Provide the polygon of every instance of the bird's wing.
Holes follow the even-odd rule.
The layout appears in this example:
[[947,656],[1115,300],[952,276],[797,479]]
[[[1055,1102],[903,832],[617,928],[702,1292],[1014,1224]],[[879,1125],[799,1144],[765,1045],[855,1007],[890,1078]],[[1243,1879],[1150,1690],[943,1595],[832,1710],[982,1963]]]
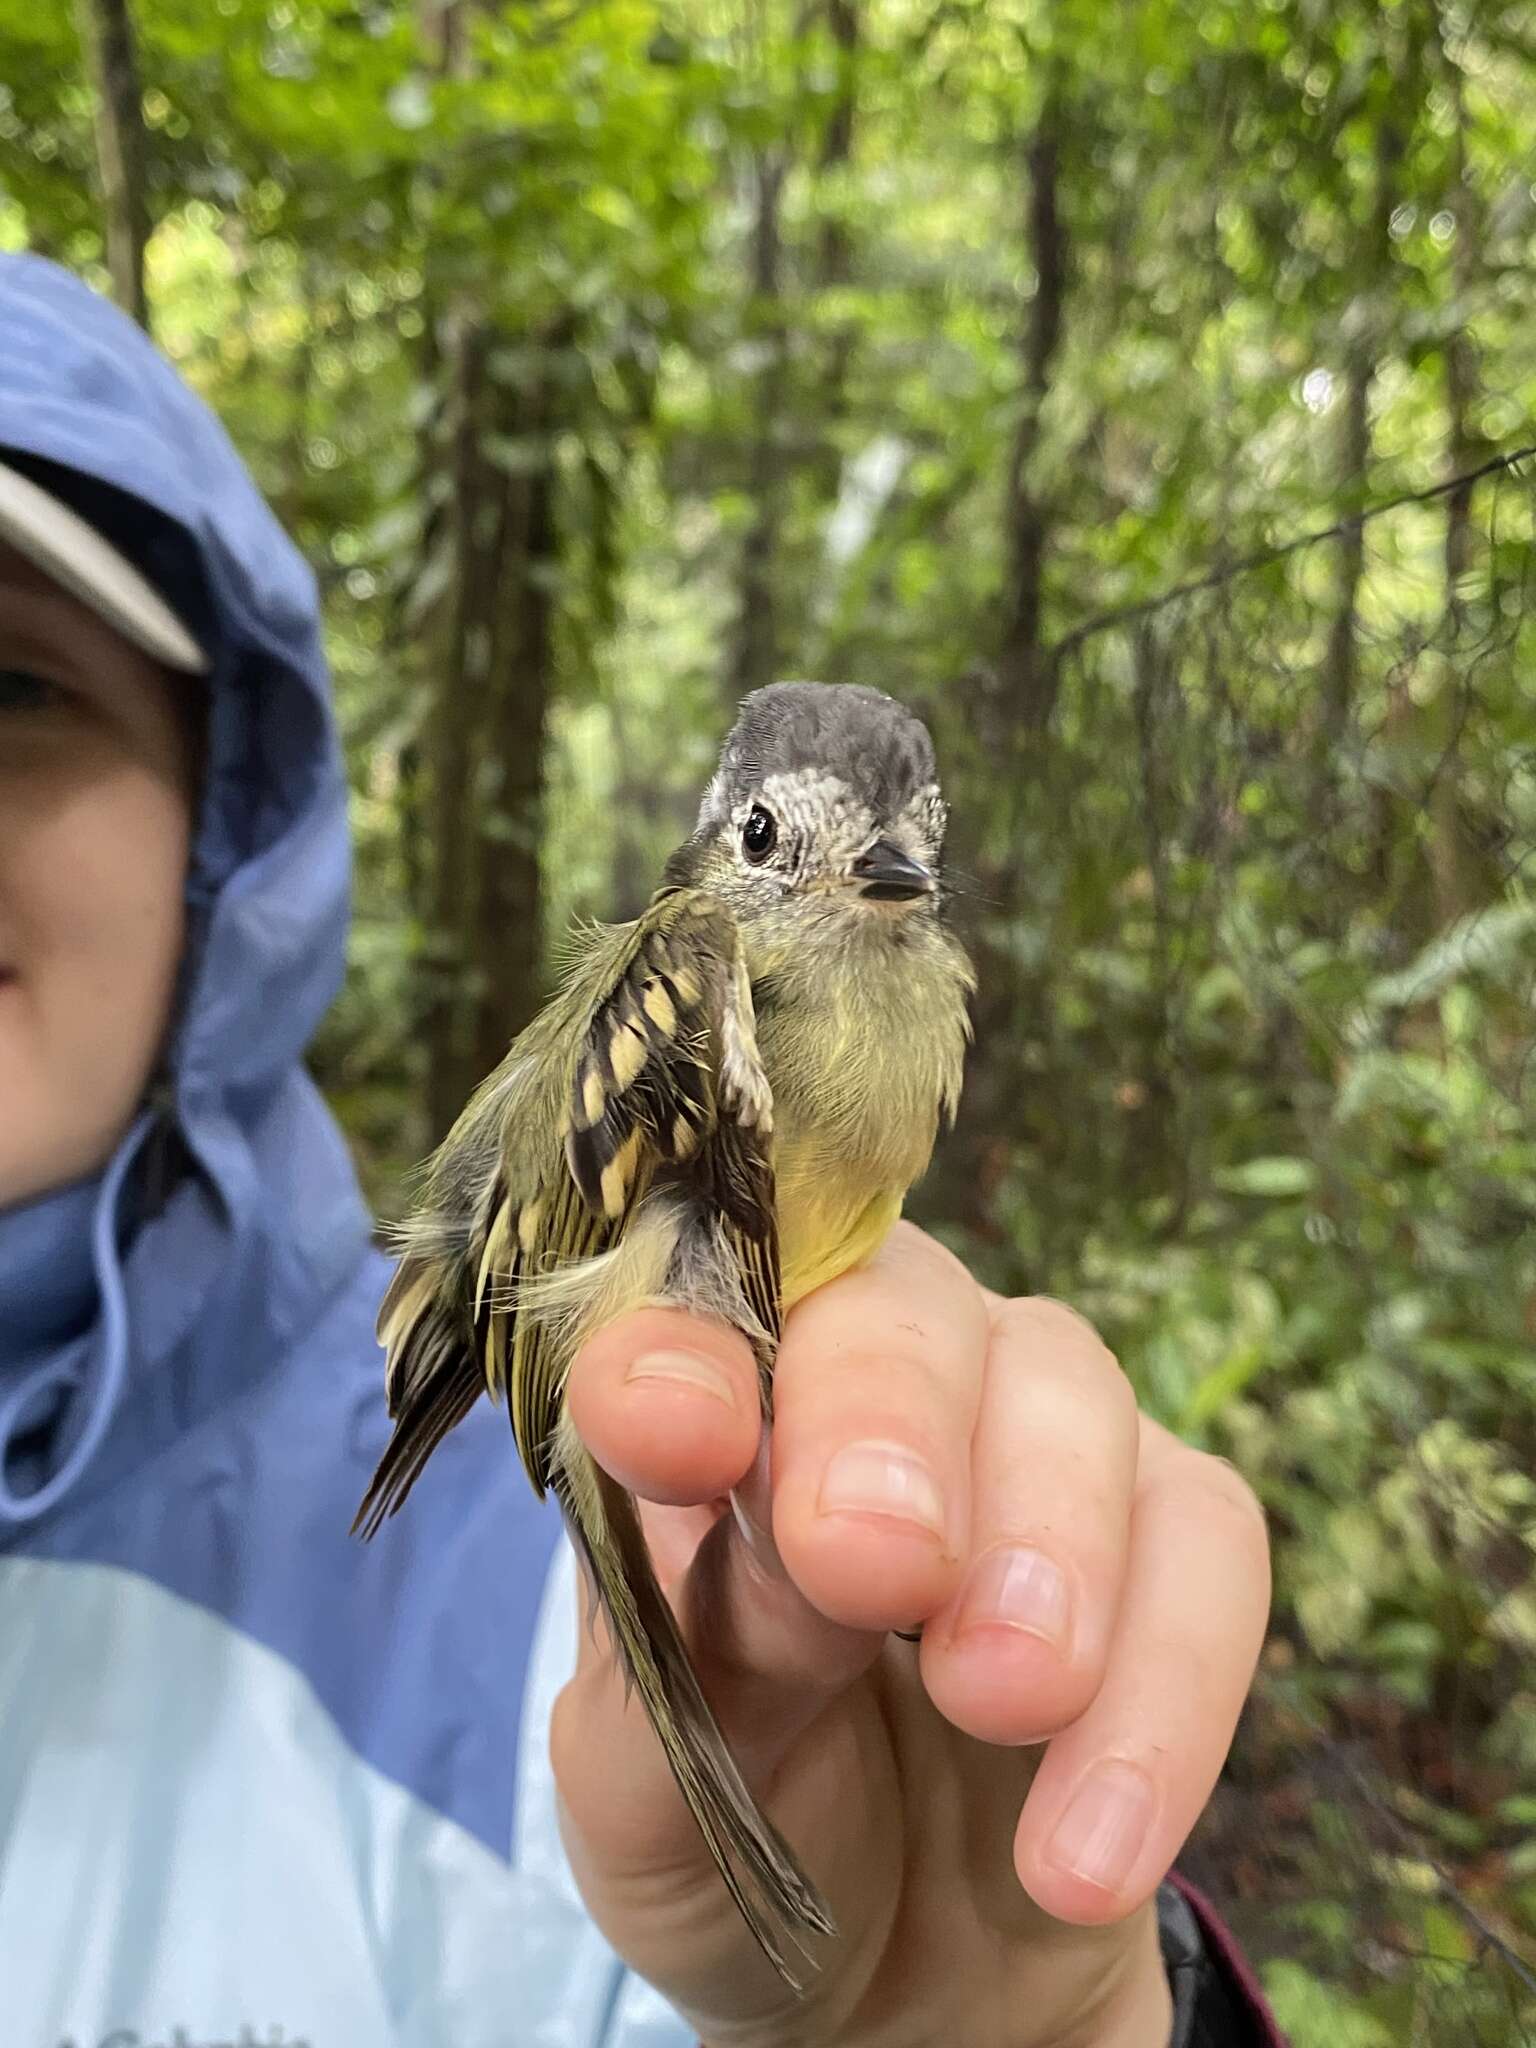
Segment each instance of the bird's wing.
[[559,1269],[611,1249],[659,1170],[670,1169],[713,1214],[735,1260],[750,1315],[771,1344],[780,1329],[780,1281],[772,1161],[772,1101],[757,1051],[750,987],[735,921],[720,900],[700,890],[670,889],[659,894],[631,930],[580,1027],[560,1126],[564,1166],[518,1197],[506,1181],[488,1213],[475,1281],[473,1320],[488,1386],[508,1390],[514,1435],[535,1487],[546,1486],[568,1352],[548,1315],[518,1313],[518,1295]]
[[[471,1305],[475,1275],[481,1268],[488,1228],[503,1208],[508,1180],[530,1187],[536,1176],[536,1131],[553,1132],[562,1089],[552,1019],[542,1014],[516,1042],[499,1069],[482,1084],[431,1161],[418,1209],[399,1233],[399,1260],[378,1312],[378,1335],[386,1350],[386,1403],[395,1426],[353,1523],[368,1537],[401,1506],[437,1444],[468,1414],[485,1388]],[[516,1131],[527,1151],[520,1159],[505,1134]]]
[[725,905],[701,890],[668,889],[632,928],[598,931],[575,974],[478,1092],[433,1161],[424,1202],[380,1316],[395,1431],[356,1518],[367,1535],[400,1506],[434,1448],[486,1389],[506,1392],[518,1449],[538,1491],[554,1485],[630,1685],[635,1686],[721,1875],[762,1947],[791,1988],[802,1988],[790,1951],[836,1931],[825,1903],[744,1782],[694,1675],[677,1622],[655,1577],[633,1500],[594,1463],[562,1414],[563,1379],[574,1343],[606,1302],[623,1307],[653,1247],[658,1274],[673,1252],[670,1211],[634,1212],[660,1174],[673,1179],[708,1223],[696,1271],[727,1280],[728,1311],[754,1338],[765,1385],[780,1324],[780,1278],[773,1181],[771,1093],[757,1052],[751,992],[737,929]]

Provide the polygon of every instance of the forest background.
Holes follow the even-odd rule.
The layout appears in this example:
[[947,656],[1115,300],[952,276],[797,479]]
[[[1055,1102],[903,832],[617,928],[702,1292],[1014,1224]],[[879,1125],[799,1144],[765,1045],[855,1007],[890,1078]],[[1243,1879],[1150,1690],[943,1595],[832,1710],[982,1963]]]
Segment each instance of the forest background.
[[955,909],[983,976],[966,1110],[916,1206],[989,1282],[1072,1299],[1106,1330],[1153,1413],[1241,1466],[1266,1501],[1276,1544],[1276,1626],[1237,1751],[1189,1861],[1227,1905],[1298,2048],[1536,2040],[1536,637],[1528,444],[1536,440],[1536,29],[1525,6],[1478,0],[561,0],[0,0],[0,246],[37,248],[117,292],[218,410],[321,581],[351,766],[359,866],[351,974],[316,1056],[382,1214],[399,1212],[405,1175],[539,1000],[572,917],[634,913],[681,835],[739,693],[786,673],[877,684],[930,719],[952,800]]

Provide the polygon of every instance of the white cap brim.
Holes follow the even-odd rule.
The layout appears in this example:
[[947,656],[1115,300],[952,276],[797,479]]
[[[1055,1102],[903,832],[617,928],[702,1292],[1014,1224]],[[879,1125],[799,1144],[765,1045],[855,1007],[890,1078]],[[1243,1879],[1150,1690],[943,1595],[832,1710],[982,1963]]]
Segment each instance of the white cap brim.
[[207,674],[211,664],[175,613],[143,575],[88,522],[26,477],[0,462],[0,537],[141,649],[173,670],[189,674]]

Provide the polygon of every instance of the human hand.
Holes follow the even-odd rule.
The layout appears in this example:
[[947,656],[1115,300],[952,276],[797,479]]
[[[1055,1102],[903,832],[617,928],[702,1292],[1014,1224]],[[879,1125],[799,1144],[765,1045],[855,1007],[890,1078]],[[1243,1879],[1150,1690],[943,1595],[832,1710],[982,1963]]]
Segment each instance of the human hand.
[[[871,1262],[808,1297],[789,1317],[776,1368],[772,1441],[761,1443],[755,1365],[740,1336],[676,1310],[644,1309],[599,1334],[574,1363],[568,1394],[575,1425],[602,1466],[639,1496],[656,1569],[680,1617],[695,1668],[749,1784],[827,1897],[840,1929],[798,2004],[765,1962],[723,1888],[640,1707],[625,1690],[607,1646],[583,1628],[577,1672],[556,1703],[551,1744],[568,1853],[591,1912],[620,1953],[688,2016],[709,2048],[959,2048],[1163,2048],[1170,2022],[1152,1898],[1212,1790],[1250,1683],[1268,1617],[1268,1554],[1261,1510],[1238,1474],[1140,1415],[1126,1379],[1086,1322],[1054,1301],[989,1297],[942,1247],[903,1223]],[[864,1505],[833,1506],[829,1489],[841,1475]],[[891,1637],[923,1622],[921,1646]]]

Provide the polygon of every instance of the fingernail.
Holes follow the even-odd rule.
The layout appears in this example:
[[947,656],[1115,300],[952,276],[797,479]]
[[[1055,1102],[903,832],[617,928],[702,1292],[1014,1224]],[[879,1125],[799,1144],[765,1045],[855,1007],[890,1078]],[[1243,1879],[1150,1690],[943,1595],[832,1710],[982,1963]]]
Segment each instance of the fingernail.
[[1153,1816],[1153,1789],[1147,1775],[1136,1766],[1117,1759],[1098,1764],[1081,1783],[1058,1822],[1045,1852],[1049,1861],[1096,1886],[1110,1892],[1121,1890],[1140,1852]]
[[830,1461],[823,1478],[818,1505],[819,1513],[854,1512],[875,1513],[910,1522],[940,1536],[944,1534],[944,1508],[938,1486],[922,1461],[900,1446],[881,1442],[864,1442],[845,1447]]
[[734,1408],[735,1392],[731,1379],[721,1366],[708,1357],[679,1350],[665,1350],[640,1355],[632,1362],[625,1374],[626,1382],[661,1380],[698,1389],[714,1396]]
[[1051,1558],[1031,1546],[1002,1547],[981,1558],[974,1570],[964,1594],[958,1618],[957,1633],[983,1626],[1002,1626],[1032,1634],[1059,1648],[1065,1645],[1068,1620],[1068,1588],[1063,1574]]

